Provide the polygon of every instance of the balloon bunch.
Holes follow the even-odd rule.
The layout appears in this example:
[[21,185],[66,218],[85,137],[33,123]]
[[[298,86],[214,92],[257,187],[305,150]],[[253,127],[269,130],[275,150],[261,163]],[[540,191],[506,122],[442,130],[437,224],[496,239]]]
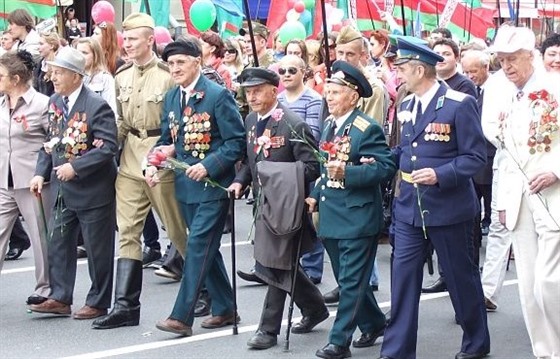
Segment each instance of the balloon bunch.
[[[92,7],[91,12],[91,16],[95,24],[114,23],[115,17],[115,10],[112,4],[104,0],[102,0],[95,3]],[[117,30],[117,39],[119,48],[121,48],[123,44],[123,36],[121,32]]]
[[286,15],[286,22],[281,27],[279,31],[279,38],[284,45],[293,39],[299,39],[304,40],[307,36],[307,28],[312,24],[312,16],[311,11],[315,5],[315,0],[288,0],[288,6],[290,9]]

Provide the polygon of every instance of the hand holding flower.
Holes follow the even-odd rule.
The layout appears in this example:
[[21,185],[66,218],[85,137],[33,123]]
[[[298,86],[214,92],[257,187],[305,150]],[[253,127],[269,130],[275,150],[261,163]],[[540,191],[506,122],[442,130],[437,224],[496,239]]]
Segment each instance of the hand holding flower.
[[529,180],[529,188],[532,194],[538,193],[547,188],[551,186],[558,181],[558,177],[552,172],[545,172],[536,175]]
[[434,169],[430,168],[424,168],[422,169],[416,170],[411,172],[412,179],[415,184],[428,185],[434,185],[438,183],[437,175]]
[[328,173],[328,177],[332,179],[339,180],[343,180],[345,177],[345,172],[346,162],[338,160],[328,161],[325,167],[326,167]]
[[145,171],[145,180],[149,187],[153,187],[161,181],[157,175],[158,170],[157,167],[153,166],[149,166]]
[[205,167],[200,163],[196,163],[198,164],[193,165],[186,169],[185,173],[187,176],[193,180],[197,181],[197,182],[202,180],[208,176],[208,173]]
[[66,182],[71,180],[75,178],[76,177],[76,173],[70,163],[66,163],[64,164],[53,168],[53,169],[56,173],[57,177],[60,181]]

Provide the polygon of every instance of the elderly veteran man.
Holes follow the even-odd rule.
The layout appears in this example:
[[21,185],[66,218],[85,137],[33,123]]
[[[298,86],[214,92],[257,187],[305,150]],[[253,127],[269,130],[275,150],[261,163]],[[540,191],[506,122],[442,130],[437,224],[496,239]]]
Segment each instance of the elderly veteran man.
[[[364,96],[359,98],[357,108],[365,114],[376,121],[382,127],[388,111],[389,95],[385,88],[385,86],[376,76],[372,76],[369,72],[364,70],[361,61],[366,58],[368,49],[364,45],[362,34],[352,26],[349,25],[342,28],[336,40],[336,59],[347,62],[353,66],[360,69],[368,81],[372,90],[370,96]],[[324,294],[325,301],[330,304],[338,302],[339,298],[339,288],[336,288]],[[323,106],[323,119],[327,116],[329,106]]]
[[160,121],[164,95],[173,84],[168,68],[156,56],[152,51],[154,39],[154,21],[148,14],[134,13],[127,17],[123,23],[124,37],[124,48],[132,61],[118,70],[116,75],[117,115],[118,138],[122,148],[119,173],[116,182],[117,206],[117,221],[119,229],[119,258],[117,262],[116,288],[114,306],[108,315],[93,322],[94,329],[107,329],[125,326],[134,326],[139,324],[140,314],[140,297],[142,286],[142,247],[141,236],[146,216],[153,206],[166,227],[168,235],[182,255],[185,249],[186,228],[174,196],[175,190],[173,173],[166,173],[161,176],[159,186],[151,188],[145,183],[142,166],[142,162],[161,134]]
[[499,30],[491,50],[496,53],[506,79],[497,86],[490,87],[484,96],[493,99],[484,103],[483,122],[485,135],[498,146],[502,158],[498,164],[497,205],[500,220],[510,232],[516,257],[515,261],[519,280],[519,291],[523,314],[535,356],[539,358],[560,358],[560,164],[560,141],[558,137],[558,101],[560,97],[560,89],[556,78],[534,62],[535,35],[529,28],[504,27]]
[[[383,334],[386,324],[386,317],[380,309],[370,288],[369,283],[377,247],[377,237],[382,228],[382,201],[380,184],[391,179],[396,169],[381,127],[372,119],[357,108],[360,98],[371,96],[373,90],[361,70],[344,61],[336,61],[333,65],[333,73],[325,88],[326,101],[331,114],[326,122],[321,140],[321,148],[328,161],[322,168],[321,178],[307,200],[310,211],[319,209],[319,236],[324,239],[324,245],[330,258],[340,294],[339,305],[335,321],[330,333],[328,344],[316,352],[317,357],[332,359],[351,357],[349,348],[356,326],[362,331],[362,336],[352,344],[356,347],[367,346]],[[365,158],[375,160],[364,162]],[[324,152],[328,146],[331,150]]]
[[[190,230],[180,287],[173,310],[167,319],[157,322],[156,327],[161,330],[184,336],[191,336],[195,308],[200,290],[205,285],[212,300],[212,316],[201,323],[202,328],[219,328],[239,321],[239,316],[234,311],[232,289],[220,251],[221,238],[228,211],[228,193],[221,188],[212,186],[203,180],[209,177],[224,187],[229,186],[235,175],[235,163],[242,158],[245,150],[245,132],[235,101],[227,89],[206,78],[201,71],[201,46],[196,40],[179,40],[166,46],[161,57],[168,63],[176,86],[165,95],[161,127],[163,132],[156,145],[156,150],[161,150],[190,165],[186,172],[175,172],[175,196]],[[151,165],[146,171],[146,182],[156,189],[161,183],[155,186],[164,175]]]
[[[264,304],[261,318],[257,332],[248,341],[247,346],[257,349],[267,349],[277,344],[277,336],[280,331],[286,297],[289,293],[303,313],[303,320],[292,328],[292,333],[299,334],[310,332],[316,325],[328,318],[329,314],[320,292],[311,281],[298,263],[297,253],[298,244],[301,240],[301,252],[306,252],[312,248],[317,238],[309,217],[304,208],[304,199],[308,192],[309,182],[313,181],[319,176],[319,163],[313,152],[316,147],[310,127],[295,113],[277,101],[279,78],[277,74],[270,70],[258,68],[247,68],[240,75],[241,85],[246,91],[249,104],[252,110],[245,122],[247,134],[247,155],[239,172],[230,188],[239,196],[245,187],[252,184],[259,204],[268,203],[257,207],[255,239],[255,275],[269,285]],[[283,221],[278,213],[293,213]],[[270,171],[279,174],[268,181]],[[298,138],[295,133],[305,139],[302,141],[292,141]],[[291,293],[293,279],[295,282],[294,292]],[[281,232],[280,228],[291,228]]]
[[[91,319],[106,314],[111,302],[113,278],[115,224],[115,189],[114,184],[117,173],[115,157],[117,150],[117,133],[114,114],[110,106],[98,95],[90,91],[83,83],[85,59],[81,53],[69,46],[59,50],[54,60],[47,63],[52,67],[52,80],[56,94],[50,98],[48,143],[40,150],[34,177],[30,184],[31,191],[41,192],[44,181],[51,179],[50,187],[56,199],[52,214],[52,233],[47,245],[51,291],[48,300],[40,304],[31,305],[30,310],[34,312],[65,315],[70,315],[76,276],[76,248],[79,230],[81,230],[88,254],[88,268],[92,283],[84,306],[73,314],[74,319]],[[101,140],[104,144],[99,148],[94,146],[95,140]]]
[[425,256],[429,238],[436,251],[446,277],[449,292],[458,322],[463,331],[462,345],[455,359],[475,359],[484,357],[490,352],[490,341],[479,270],[473,260],[472,240],[473,220],[479,209],[472,178],[486,163],[486,144],[482,131],[476,102],[474,98],[448,88],[437,81],[435,65],[443,58],[424,45],[416,44],[404,39],[398,39],[398,58],[396,62],[398,74],[411,94],[403,100],[397,117],[403,122],[401,141],[394,151],[402,176],[399,196],[395,199],[394,212],[395,233],[391,299],[391,320],[386,330],[381,351],[382,358],[403,359],[416,358],[417,333],[420,297]]

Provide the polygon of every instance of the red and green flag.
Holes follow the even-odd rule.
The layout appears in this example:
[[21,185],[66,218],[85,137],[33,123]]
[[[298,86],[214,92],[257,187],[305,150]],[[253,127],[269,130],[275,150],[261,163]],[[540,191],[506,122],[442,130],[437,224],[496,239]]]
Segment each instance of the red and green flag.
[[42,19],[48,18],[52,17],[56,15],[56,7],[55,0],[3,0],[3,6],[0,6],[0,29],[6,28],[7,23],[5,20],[9,13],[17,9],[24,9],[28,11],[32,16]]

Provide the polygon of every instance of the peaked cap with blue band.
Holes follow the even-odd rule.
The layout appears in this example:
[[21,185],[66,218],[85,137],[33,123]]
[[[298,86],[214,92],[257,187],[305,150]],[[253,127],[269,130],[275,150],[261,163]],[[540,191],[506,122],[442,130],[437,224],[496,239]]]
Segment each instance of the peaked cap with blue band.
[[397,54],[398,58],[395,62],[395,65],[403,64],[411,60],[416,60],[421,61],[430,65],[435,66],[439,62],[445,61],[443,57],[436,53],[434,51],[424,44],[418,43],[418,39],[414,41],[410,39],[401,38],[397,38],[397,48],[398,46]]
[[372,96],[373,92],[371,85],[361,70],[344,61],[339,60],[334,62],[332,66],[332,75],[327,81],[327,82],[349,87],[354,90],[357,91],[360,97],[368,98]]

